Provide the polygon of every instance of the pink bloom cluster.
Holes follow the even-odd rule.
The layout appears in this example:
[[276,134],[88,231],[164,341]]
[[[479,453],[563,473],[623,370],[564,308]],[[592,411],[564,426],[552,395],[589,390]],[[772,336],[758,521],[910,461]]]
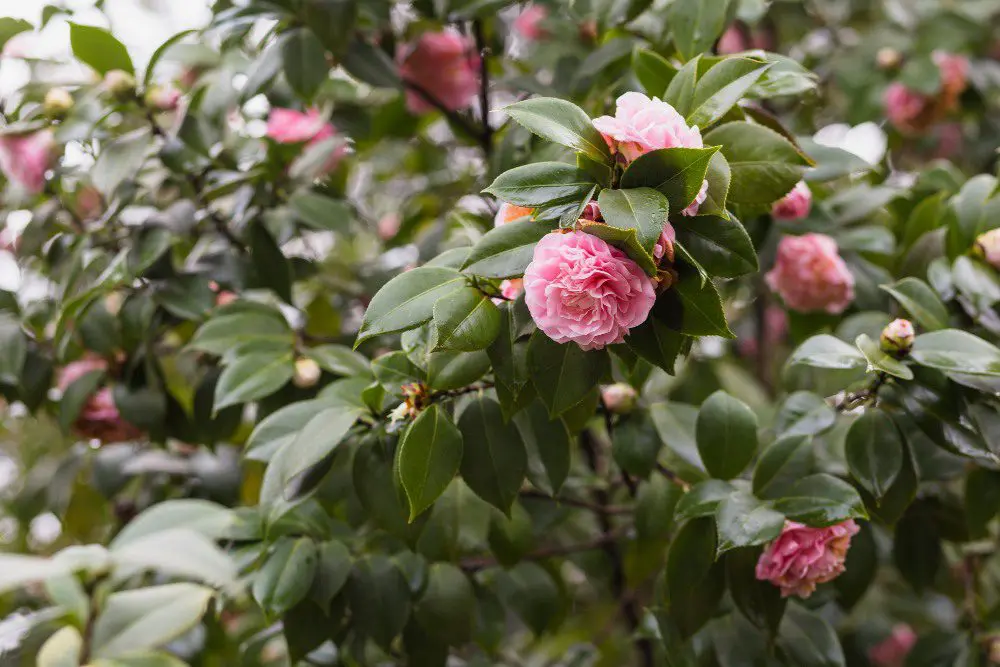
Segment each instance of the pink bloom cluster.
[[811,209],[812,199],[812,193],[805,181],[799,181],[791,191],[772,206],[772,215],[776,220],[788,222],[800,220],[808,216]]
[[532,261],[527,268],[523,279],[527,306],[536,325],[549,337],[559,343],[575,342],[584,350],[600,349],[610,344],[621,343],[629,330],[645,321],[655,301],[653,281],[625,253],[595,236],[579,231],[566,233],[553,232],[544,237],[535,247]]
[[869,660],[878,667],[902,667],[908,655],[916,643],[918,637],[911,627],[905,623],[899,623],[894,626],[890,635],[885,639],[871,648],[868,653]]
[[796,522],[786,521],[782,533],[770,543],[760,557],[756,566],[756,579],[769,582],[781,588],[782,598],[794,595],[805,598],[812,594],[818,584],[831,581],[844,571],[844,562],[851,538],[859,529],[853,519],[823,528],[813,528]]
[[408,89],[406,93],[406,105],[412,113],[423,113],[431,111],[435,108],[422,93],[429,95],[447,109],[454,111],[467,107],[479,88],[479,56],[472,41],[451,28],[440,32],[428,32],[423,34],[412,44],[400,47],[396,54],[401,78],[420,89]]
[[42,130],[29,134],[0,136],[0,169],[7,178],[32,194],[37,194],[44,189],[46,172],[52,165],[56,157],[56,146],[52,131]]
[[779,294],[790,309],[801,312],[824,311],[833,314],[842,313],[854,299],[854,278],[839,254],[836,242],[827,235],[810,233],[799,236],[785,236],[779,243],[775,266],[766,276],[767,283],[771,289]]
[[[310,109],[305,112],[284,108],[275,108],[270,113],[267,124],[267,136],[278,143],[287,144],[305,143],[309,147],[337,135],[335,127],[323,117],[318,109]],[[329,158],[324,166],[324,171],[329,172],[335,168],[346,152],[346,145],[337,145],[331,153]]]
[[[113,443],[134,440],[142,436],[142,431],[122,418],[115,404],[111,388],[103,386],[90,396],[82,407],[73,425],[73,429],[80,437],[99,440],[103,443]],[[58,385],[59,391],[64,391],[73,383],[91,371],[106,370],[108,362],[98,357],[86,357],[66,365],[59,374]]]
[[[648,152],[659,149],[679,147],[703,148],[703,141],[698,127],[689,127],[683,117],[667,102],[636,92],[628,92],[618,98],[615,117],[603,116],[593,120],[593,124],[602,135],[613,153],[620,154],[629,162]],[[696,199],[681,213],[688,216],[695,215],[707,196],[708,183],[705,179]]]
[[935,50],[931,57],[937,66],[941,76],[941,90],[935,95],[926,95],[911,89],[901,82],[895,82],[888,87],[883,98],[887,116],[892,124],[902,131],[909,133],[919,133],[940,120],[957,106],[959,97],[967,86],[969,63],[965,56]]
[[514,30],[527,40],[536,41],[543,39],[548,36],[548,33],[542,25],[548,15],[548,11],[543,5],[532,4],[523,10],[514,21],[512,25]]
[[916,91],[909,88],[901,82],[892,82],[884,96],[884,105],[888,119],[898,129],[908,132],[918,132],[925,123],[921,122],[921,118],[932,105],[930,98]]

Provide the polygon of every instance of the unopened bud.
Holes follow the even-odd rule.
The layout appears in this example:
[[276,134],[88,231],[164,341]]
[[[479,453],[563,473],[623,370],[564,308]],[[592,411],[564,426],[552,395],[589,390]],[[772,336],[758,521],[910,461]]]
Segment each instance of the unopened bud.
[[582,41],[587,44],[591,44],[597,41],[598,33],[598,29],[597,22],[591,18],[581,23],[579,27],[579,34]]
[[177,108],[180,98],[180,91],[174,88],[167,88],[159,86],[152,86],[146,92],[144,98],[144,103],[148,108],[159,111],[172,111]]
[[320,379],[322,371],[318,364],[313,360],[309,358],[300,358],[295,363],[293,383],[296,387],[303,388],[309,388],[315,386]]
[[883,70],[894,69],[900,65],[902,59],[899,51],[891,47],[883,47],[876,53],[876,62],[878,67]]
[[910,321],[903,319],[896,319],[884,328],[881,334],[880,339],[881,349],[888,354],[901,355],[908,353],[913,345],[915,334],[914,327]]
[[607,410],[616,414],[627,414],[633,411],[636,407],[638,396],[637,392],[631,385],[624,383],[616,383],[602,388],[602,401]]
[[55,119],[62,119],[74,107],[74,101],[70,93],[65,88],[56,87],[48,90],[45,96],[43,104],[43,109],[46,116]]
[[580,215],[580,219],[588,221],[603,222],[603,219],[599,205],[595,200],[590,200],[584,207]]
[[114,97],[120,100],[124,100],[129,98],[135,94],[136,81],[134,76],[123,70],[116,69],[106,73],[103,81],[105,89]]
[[984,233],[977,238],[973,250],[974,254],[982,258],[996,269],[1000,270],[1000,227]]

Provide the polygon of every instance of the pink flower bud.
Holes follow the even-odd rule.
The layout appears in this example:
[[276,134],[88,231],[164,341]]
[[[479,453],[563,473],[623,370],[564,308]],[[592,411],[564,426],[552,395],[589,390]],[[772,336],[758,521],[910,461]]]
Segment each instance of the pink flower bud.
[[514,21],[512,26],[514,30],[527,40],[538,41],[548,36],[548,32],[542,25],[548,15],[547,9],[541,5],[533,4],[525,8]]
[[976,240],[974,248],[974,252],[985,259],[985,261],[995,268],[1000,270],[1000,227],[986,232],[979,236]]
[[43,103],[43,109],[45,114],[49,117],[55,119],[61,119],[65,117],[74,106],[74,101],[72,95],[65,88],[57,87],[47,90]]
[[535,246],[533,259],[525,271],[524,280],[526,302],[534,322],[547,336],[559,343],[576,342],[583,350],[600,349],[607,345],[622,342],[630,329],[645,322],[655,300],[654,284],[641,268],[623,252],[595,236],[578,231],[566,233],[549,233]]
[[900,65],[902,58],[899,51],[891,47],[884,47],[879,49],[876,55],[876,63],[879,68],[885,70],[894,69]]
[[729,27],[722,35],[719,39],[716,50],[721,55],[728,55],[742,52],[747,50],[749,45],[743,31],[739,26],[734,24]]
[[775,266],[766,276],[766,281],[770,288],[781,296],[787,306],[793,310],[804,312],[824,311],[835,315],[846,309],[854,299],[854,278],[839,255],[836,242],[827,235],[810,233],[800,236],[785,236],[779,243]]
[[494,226],[498,227],[524,217],[531,217],[534,213],[534,209],[526,207],[518,206],[504,202],[500,206],[498,211],[494,219]]
[[814,528],[796,522],[786,521],[782,533],[766,547],[759,559],[756,568],[756,579],[769,582],[780,588],[782,597],[796,595],[805,599],[812,594],[818,584],[831,581],[844,571],[844,564],[851,537],[860,530],[853,519],[827,527]]
[[503,297],[508,300],[516,300],[524,290],[523,279],[515,278],[509,279],[503,280],[500,285],[500,292]]
[[921,131],[927,125],[926,116],[933,106],[933,101],[925,95],[910,89],[900,82],[894,82],[887,89],[884,96],[884,105],[888,119],[896,128],[903,132],[914,133]]
[[[603,136],[612,152],[621,155],[628,163],[645,153],[658,149],[678,147],[703,148],[703,140],[697,127],[689,127],[683,117],[667,102],[636,92],[629,92],[618,98],[615,117],[603,116],[593,120],[593,124]],[[705,179],[695,200],[681,212],[685,215],[695,215],[707,196],[708,183]]]
[[113,97],[124,100],[134,95],[136,86],[136,81],[133,75],[123,70],[117,69],[106,72],[103,81],[104,87]]
[[181,94],[176,88],[170,87],[153,86],[145,93],[144,100],[146,106],[152,109],[160,111],[174,111],[178,106]]
[[658,261],[666,258],[668,262],[674,262],[674,244],[676,241],[676,232],[672,225],[668,222],[665,226],[659,239],[653,249],[653,257]]
[[29,193],[36,194],[44,189],[46,172],[52,165],[56,156],[56,146],[52,131],[43,130],[30,134],[0,136],[0,170],[10,180],[16,183]]
[[811,209],[812,197],[811,191],[804,181],[799,181],[787,195],[773,205],[772,210],[772,215],[776,220],[788,222],[800,220],[808,216]]
[[881,642],[872,647],[868,653],[869,661],[877,667],[903,667],[907,657],[917,640],[917,635],[907,623],[899,623],[894,626],[890,635]]
[[294,367],[293,384],[299,388],[310,388],[316,385],[322,375],[322,370],[316,362],[312,359],[303,357],[296,360]]
[[956,99],[967,87],[969,64],[968,59],[964,56],[937,50],[932,53],[932,58],[939,70],[942,83],[942,94]]
[[387,241],[395,237],[399,231],[401,224],[401,220],[399,215],[395,213],[391,213],[381,217],[377,223],[377,232],[380,239]]
[[880,344],[883,351],[890,354],[898,355],[907,354],[912,347],[915,336],[914,328],[911,322],[905,319],[896,319],[884,328],[880,336]]
[[[333,124],[327,121],[317,109],[310,109],[304,112],[283,108],[275,108],[270,113],[267,124],[267,136],[279,144],[296,144],[303,143],[310,146],[328,139],[337,135],[336,129]],[[340,145],[332,150],[329,158],[324,166],[324,172],[331,172],[346,153],[346,146]]]
[[626,383],[616,383],[602,388],[602,401],[607,410],[616,414],[627,414],[633,411],[637,403],[638,395],[637,391],[630,385]]
[[401,78],[413,85],[406,91],[406,104],[412,113],[425,113],[435,109],[435,105],[427,99],[427,95],[448,110],[456,111],[467,107],[478,91],[479,85],[479,57],[473,41],[450,28],[440,32],[428,32],[423,34],[413,43],[400,47],[396,55]]
[[598,222],[604,222],[603,217],[598,202],[594,200],[590,200],[584,207],[579,218],[582,220]]

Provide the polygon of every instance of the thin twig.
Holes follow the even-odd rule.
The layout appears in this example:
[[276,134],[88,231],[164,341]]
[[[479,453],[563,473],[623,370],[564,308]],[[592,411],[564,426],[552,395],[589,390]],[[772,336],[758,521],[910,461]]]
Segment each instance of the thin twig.
[[675,472],[658,462],[657,465],[657,471],[669,481],[681,487],[686,491],[690,488],[689,484],[678,476]]
[[846,412],[862,406],[871,401],[876,401],[878,392],[888,379],[888,374],[883,372],[879,372],[870,386],[856,392],[849,392],[836,404],[835,409],[839,412]]
[[418,94],[429,104],[434,107],[442,113],[453,123],[460,127],[470,138],[481,141],[482,132],[477,127],[462,115],[448,108],[425,88],[419,84],[403,77],[402,82],[405,86]]
[[432,401],[456,397],[492,388],[494,387],[494,383],[490,382],[484,382],[476,385],[471,385],[460,389],[434,392],[430,397]]
[[623,515],[632,514],[634,510],[630,507],[610,505],[601,505],[583,500],[561,496],[550,496],[538,491],[530,490],[523,490],[519,495],[523,498],[527,498],[537,500],[549,501],[559,505],[564,505],[589,510],[593,512],[614,515]]
[[493,131],[489,121],[490,104],[489,99],[489,84],[488,61],[489,49],[485,41],[482,23],[478,18],[472,22],[472,29],[480,59],[480,78],[479,101],[482,122],[483,126],[480,141],[487,160],[492,156]]
[[[556,545],[539,549],[524,555],[523,560],[537,561],[555,557],[567,556],[606,547],[607,543],[612,543],[621,538],[623,534],[617,533],[601,534],[591,540],[577,544],[565,545]],[[495,558],[488,556],[463,559],[460,563],[460,567],[467,572],[472,572],[496,566],[499,564]]]

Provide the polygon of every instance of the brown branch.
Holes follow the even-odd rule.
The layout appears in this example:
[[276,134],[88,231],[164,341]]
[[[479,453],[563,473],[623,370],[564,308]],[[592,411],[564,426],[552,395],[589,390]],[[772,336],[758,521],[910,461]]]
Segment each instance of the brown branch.
[[690,484],[679,477],[675,472],[658,462],[657,465],[657,471],[669,481],[681,487],[686,491],[690,488]]
[[634,510],[630,507],[609,505],[601,505],[583,500],[561,496],[550,496],[538,491],[532,490],[525,490],[520,492],[520,497],[536,500],[548,501],[560,505],[564,505],[589,510],[596,513],[600,513],[612,515],[623,515],[632,514]]
[[[592,540],[580,543],[567,545],[556,545],[539,549],[525,555],[522,560],[536,561],[545,559],[572,555],[605,547],[608,543],[613,543],[622,537],[621,533],[600,534]],[[463,559],[460,563],[460,567],[467,572],[472,572],[500,565],[495,558],[488,556]]]
[[848,392],[835,406],[836,412],[843,412],[852,410],[861,406],[871,401],[877,400],[877,395],[882,386],[888,381],[888,374],[883,372],[878,372],[870,387],[854,392]]
[[490,382],[485,382],[475,385],[471,385],[460,389],[434,392],[430,397],[432,401],[456,397],[471,393],[474,393],[483,390],[489,389],[494,387],[494,383]]
[[460,127],[464,133],[471,138],[481,142],[482,132],[472,123],[462,115],[448,108],[425,88],[419,84],[403,77],[402,82],[405,86],[418,94],[429,104],[445,115],[448,120]]
[[488,61],[489,49],[486,44],[481,20],[476,19],[472,24],[472,29],[480,60],[480,78],[479,101],[480,110],[483,127],[482,132],[479,138],[487,160],[492,156],[493,131],[489,121],[489,113],[490,109],[489,98],[489,84]]

